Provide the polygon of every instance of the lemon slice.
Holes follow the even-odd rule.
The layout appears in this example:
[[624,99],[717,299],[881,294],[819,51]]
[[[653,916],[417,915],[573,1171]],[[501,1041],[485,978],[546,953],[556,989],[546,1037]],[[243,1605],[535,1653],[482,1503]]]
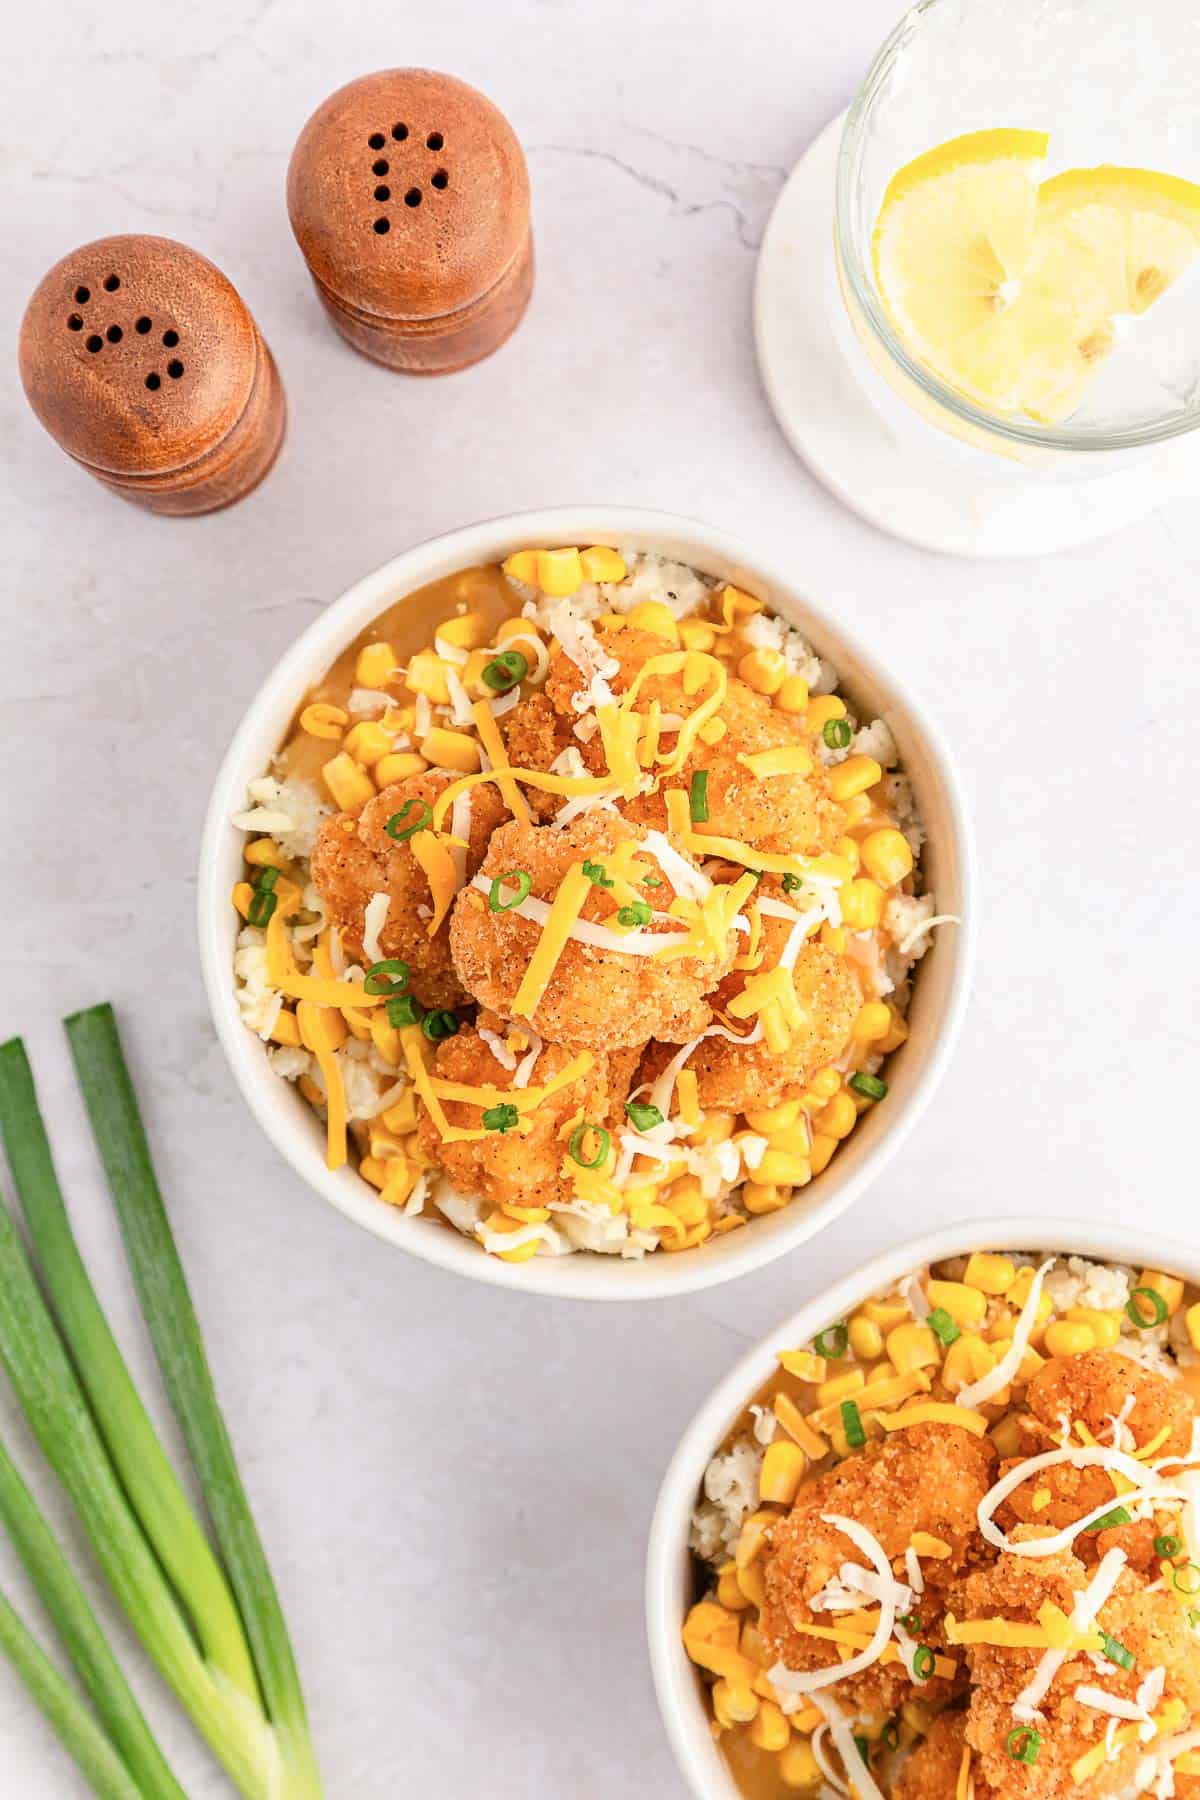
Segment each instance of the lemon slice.
[[914,353],[948,381],[992,409],[1007,411],[1019,406],[1020,334],[1012,330],[1011,315],[1034,242],[1040,178],[1048,144],[1047,133],[995,128],[955,138],[919,156],[896,173],[885,192],[874,230],[873,251],[876,285],[895,326]]
[[1060,420],[1076,409],[1119,335],[1121,321],[1145,312],[1189,266],[1200,248],[1200,186],[1152,171],[1105,166],[1067,171],[1037,187],[1047,142],[1044,134],[999,129],[952,140],[901,168],[888,187],[876,225],[874,255],[877,285],[894,324],[916,354],[943,378],[993,412],[1022,412],[1044,423]]

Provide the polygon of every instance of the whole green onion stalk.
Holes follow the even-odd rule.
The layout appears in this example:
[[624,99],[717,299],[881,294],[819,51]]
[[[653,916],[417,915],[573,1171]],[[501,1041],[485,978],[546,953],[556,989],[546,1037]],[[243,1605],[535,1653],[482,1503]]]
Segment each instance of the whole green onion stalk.
[[[28,1422],[74,1505],[109,1584],[156,1664],[247,1800],[317,1800],[322,1791],[286,1627],[216,1399],[198,1324],[161,1198],[111,1009],[105,1005],[67,1021],[70,1045],[113,1194],[142,1309],[197,1473],[223,1558],[219,1560],[187,1500],[140,1400],[87,1275],[63,1205],[25,1051],[18,1039],[0,1047],[0,1128],[50,1303],[48,1311],[28,1257],[7,1213],[0,1207],[0,1354]],[[113,1663],[101,1692],[87,1682],[99,1712],[143,1796],[175,1800],[180,1790],[120,1710]],[[0,1480],[0,1509],[11,1535],[17,1536]],[[80,1646],[62,1633],[78,1667]]]

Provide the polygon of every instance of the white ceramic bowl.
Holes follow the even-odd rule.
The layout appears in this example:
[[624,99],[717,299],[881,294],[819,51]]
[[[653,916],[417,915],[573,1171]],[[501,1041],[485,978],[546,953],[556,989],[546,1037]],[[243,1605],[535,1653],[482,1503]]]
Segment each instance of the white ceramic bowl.
[[[202,967],[215,1024],[236,1079],[261,1127],[304,1181],[337,1209],[395,1247],[479,1280],[536,1293],[595,1299],[645,1299],[695,1290],[739,1276],[794,1249],[847,1207],[895,1154],[928,1102],[952,1052],[967,1000],[975,939],[974,865],[968,818],[952,759],[921,703],[840,627],[812,607],[789,572],[758,557],[737,539],[687,520],[628,508],[577,507],[516,515],[466,527],[405,552],[352,587],[306,630],[267,677],[234,737],[214,785],[200,852],[198,907]],[[247,781],[264,772],[303,696],[354,637],[395,600],[461,568],[498,560],[517,547],[600,542],[663,553],[764,596],[837,666],[847,693],[867,716],[882,716],[894,733],[929,836],[924,865],[941,910],[962,915],[963,926],[944,929],[920,966],[910,1018],[911,1036],[889,1065],[889,1096],[862,1122],[828,1169],[789,1207],[685,1254],[657,1253],[638,1261],[581,1253],[512,1264],[486,1254],[460,1233],[389,1209],[351,1167],[327,1171],[321,1124],[293,1086],[271,1073],[262,1044],[238,1019],[232,971],[237,919],[228,897],[241,872],[244,835],[228,822],[243,805]]]
[[777,1351],[810,1341],[816,1332],[853,1311],[868,1297],[923,1265],[978,1250],[1039,1250],[1158,1268],[1200,1284],[1200,1251],[1168,1238],[1101,1226],[1090,1227],[1058,1220],[1022,1218],[974,1222],[915,1238],[870,1261],[825,1290],[774,1329],[738,1362],[695,1414],[679,1442],[661,1485],[648,1541],[645,1589],[648,1646],[658,1704],[676,1760],[695,1800],[742,1800],[712,1736],[702,1682],[682,1647],[680,1632],[685,1615],[694,1597],[694,1565],[688,1549],[689,1522],[707,1464],[747,1402],[777,1368]]

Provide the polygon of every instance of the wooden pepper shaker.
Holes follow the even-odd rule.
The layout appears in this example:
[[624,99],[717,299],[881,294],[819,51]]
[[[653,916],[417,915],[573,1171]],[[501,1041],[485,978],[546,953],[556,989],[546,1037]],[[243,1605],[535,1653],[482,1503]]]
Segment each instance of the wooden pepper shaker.
[[45,428],[67,454],[119,496],[159,513],[186,517],[215,510],[243,497],[267,474],[278,452],[285,428],[285,400],[275,363],[238,291],[211,262],[183,244],[151,235],[101,238],[70,253],[48,272],[29,302],[20,333],[19,364],[27,398]]
[[453,77],[422,69],[394,69],[368,75],[338,90],[315,111],[297,140],[288,171],[288,205],[292,227],[323,305],[335,327],[357,350],[392,369],[418,374],[447,373],[478,361],[496,349],[518,325],[530,296],[534,269],[527,168],[521,146],[506,119],[483,94]]

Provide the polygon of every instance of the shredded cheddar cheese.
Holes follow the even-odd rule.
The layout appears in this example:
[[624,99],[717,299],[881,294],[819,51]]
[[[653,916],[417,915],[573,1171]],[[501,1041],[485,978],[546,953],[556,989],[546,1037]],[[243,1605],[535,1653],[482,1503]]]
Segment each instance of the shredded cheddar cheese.
[[429,883],[433,904],[433,914],[427,928],[430,938],[436,934],[449,911],[458,889],[458,878],[455,862],[447,845],[432,830],[417,831],[409,841],[413,856],[424,872]]
[[882,1421],[888,1430],[898,1430],[907,1426],[925,1423],[937,1423],[961,1427],[978,1437],[985,1437],[989,1428],[987,1419],[981,1413],[946,1402],[925,1401],[897,1412]]
[[513,1013],[531,1020],[543,996],[572,929],[593,887],[580,862],[569,868],[562,881],[537,945],[512,1002]]

